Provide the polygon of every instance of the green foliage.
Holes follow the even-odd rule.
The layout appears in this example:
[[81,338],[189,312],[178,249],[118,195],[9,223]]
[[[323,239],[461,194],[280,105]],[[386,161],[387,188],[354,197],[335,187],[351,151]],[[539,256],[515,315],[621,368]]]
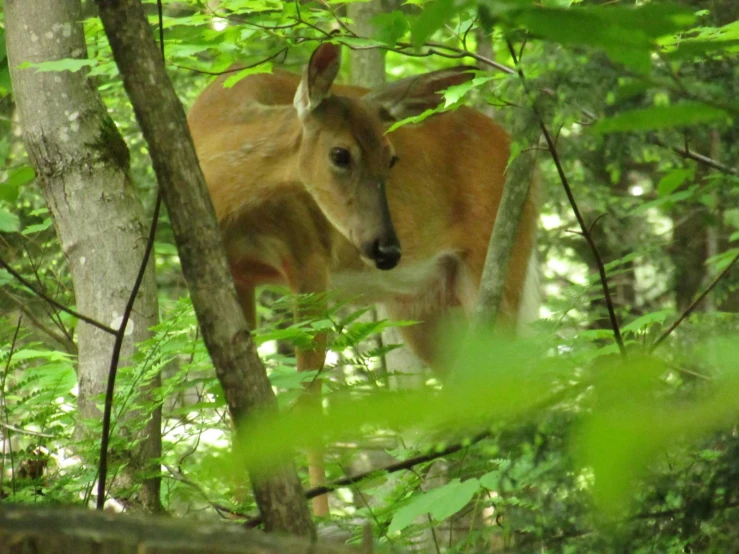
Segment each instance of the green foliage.
[[414,495],[407,504],[397,511],[388,529],[388,533],[398,533],[410,525],[420,516],[428,514],[437,521],[442,521],[454,515],[464,508],[478,491],[481,483],[476,479],[472,478],[462,482],[458,479],[454,479],[443,485],[428,492]]
[[595,132],[608,133],[624,131],[647,131],[657,129],[695,125],[726,118],[728,114],[723,110],[696,103],[682,103],[677,105],[667,106],[661,106],[624,112],[616,116],[598,121],[594,127]]

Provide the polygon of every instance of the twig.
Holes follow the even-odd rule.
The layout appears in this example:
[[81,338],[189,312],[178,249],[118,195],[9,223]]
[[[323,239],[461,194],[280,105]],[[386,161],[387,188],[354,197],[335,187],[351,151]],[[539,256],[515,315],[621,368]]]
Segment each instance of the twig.
[[[35,264],[32,256],[25,242],[23,242],[22,246],[25,253],[39,289],[39,290],[44,291],[44,284],[39,274],[37,264]],[[50,309],[49,312],[49,316],[52,321],[63,334],[72,342],[72,337],[64,325],[58,312]],[[58,294],[58,289],[61,284],[61,279],[57,277],[57,296]]]
[[[2,400],[3,414],[6,429],[9,430],[9,423],[8,408],[5,393],[5,385],[10,365],[15,349],[19,332],[23,317],[24,316],[20,315],[11,341],[10,349],[0,385],[0,400]],[[15,478],[14,459],[13,455],[11,435],[7,432],[6,436],[11,464],[11,479],[13,494],[15,495],[16,489]],[[0,468],[0,476],[4,474],[4,469],[5,457],[3,454],[2,459],[2,464]],[[0,478],[0,492],[2,492],[2,478]]]
[[732,267],[739,259],[739,254],[737,254],[728,265],[706,288],[684,311],[678,318],[652,345],[650,349],[650,352],[654,351],[684,320],[688,318],[698,305],[724,277],[728,274]]
[[647,141],[654,144],[671,150],[679,155],[689,159],[691,159],[723,173],[736,176],[739,175],[739,169],[732,168],[702,154],[691,151],[686,147],[682,148],[671,146],[660,139],[656,137],[650,137]]
[[[597,247],[578,207],[560,160],[553,139],[546,126],[536,103],[532,98],[532,110],[538,122],[546,141],[568,199],[583,235],[591,250],[597,266],[614,337],[622,356],[626,357],[626,353],[609,287],[604,265]],[[514,62],[517,66],[517,71],[525,91],[531,99],[531,92],[527,81],[520,66],[518,65],[516,53],[510,40],[506,39],[507,46]]]
[[196,490],[206,502],[220,514],[224,513],[234,517],[242,519],[248,517],[244,514],[233,510],[223,505],[210,500],[208,496],[201,486],[185,477],[181,472],[163,463],[163,467],[169,472],[164,475],[170,478]]
[[108,463],[107,454],[110,436],[110,427],[116,376],[126,328],[131,315],[137,294],[142,283],[154,243],[162,198],[161,192],[157,196],[147,242],[138,274],[124,311],[121,323],[116,335],[108,376],[103,417],[103,424],[100,448],[100,459],[99,463],[96,508],[101,511],[104,507]]
[[[392,473],[404,470],[414,470],[415,466],[455,453],[463,449],[478,443],[492,436],[492,431],[488,430],[479,433],[467,441],[453,444],[441,450],[417,456],[382,467],[332,481],[324,485],[304,491],[304,498],[308,499],[331,492],[336,489],[348,486],[380,473]],[[593,383],[589,380],[583,380],[582,382],[570,385],[557,390],[533,405],[526,413],[513,418],[511,422],[519,421],[527,416],[525,414],[534,413],[555,406],[566,398],[578,392],[584,390]],[[262,519],[259,515],[247,520],[244,524],[246,528],[252,528],[262,524]]]
[[218,76],[226,74],[238,72],[247,69],[253,68],[272,60],[276,58],[282,54],[286,57],[290,47],[285,46],[270,56],[252,64],[233,68],[230,68],[223,71],[210,71],[193,68],[172,63],[168,63],[168,65],[193,72],[207,75]]
[[[473,437],[470,441],[463,443],[456,443],[441,450],[417,456],[385,466],[338,479],[324,485],[306,490],[303,495],[308,500],[331,492],[339,488],[347,487],[379,474],[388,474],[404,470],[409,470],[420,464],[426,463],[457,452],[490,437],[491,431],[484,431]],[[247,528],[252,528],[262,524],[260,515],[247,520],[244,524]]]
[[32,436],[36,436],[46,438],[57,439],[59,436],[46,433],[24,429],[11,425],[6,422],[0,422],[0,425],[4,428],[10,430],[19,434],[23,434]]
[[58,333],[41,322],[20,299],[7,291],[3,291],[5,296],[20,310],[31,323],[35,327],[55,341],[62,345],[71,354],[76,355],[78,350],[74,341],[65,336]]
[[63,305],[37,289],[32,285],[2,259],[0,259],[0,266],[6,270],[18,281],[35,294],[51,305],[63,311],[84,322],[89,324],[111,335],[116,335],[117,331],[87,316],[81,314]]
[[463,443],[457,443],[440,450],[417,456],[376,469],[349,476],[332,481],[328,484],[310,489],[305,492],[305,498],[310,499],[331,492],[338,488],[346,487],[361,481],[380,472],[388,474],[404,470],[410,469],[418,465],[428,462],[450,455],[490,437],[491,431],[484,431],[475,436],[467,442]]

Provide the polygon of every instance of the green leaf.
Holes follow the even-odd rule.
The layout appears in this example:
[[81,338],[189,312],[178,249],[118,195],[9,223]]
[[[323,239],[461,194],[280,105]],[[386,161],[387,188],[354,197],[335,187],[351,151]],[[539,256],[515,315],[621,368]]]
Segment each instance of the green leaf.
[[366,398],[356,398],[349,394],[333,394],[330,413],[307,416],[298,408],[279,416],[260,419],[259,424],[242,425],[237,431],[243,436],[237,443],[250,446],[239,449],[235,454],[244,463],[268,467],[279,457],[295,448],[346,440],[357,435],[363,427],[388,428],[453,426],[458,427],[477,426],[481,423],[522,414],[551,394],[552,380],[572,371],[564,358],[544,358],[543,346],[531,341],[500,340],[481,330],[477,334],[465,333],[450,325],[444,332],[445,339],[440,346],[446,347],[440,359],[440,368],[456,378],[440,391],[433,388],[410,391],[379,391]]
[[444,107],[441,103],[437,107],[430,109],[425,110],[424,112],[418,115],[409,117],[396,122],[391,125],[386,132],[387,134],[391,133],[398,128],[404,125],[411,124],[416,124],[421,122],[432,115],[443,111]]
[[661,197],[670,194],[687,180],[692,180],[694,176],[694,169],[679,168],[671,171],[659,181],[657,188],[658,194]]
[[443,94],[444,94],[445,103],[444,107],[448,108],[456,104],[467,94],[471,91],[496,78],[494,75],[486,75],[482,76],[478,76],[471,80],[458,85],[454,85],[446,89]]
[[41,62],[37,63],[24,62],[18,67],[23,68],[27,68],[31,67],[40,72],[56,72],[67,71],[76,72],[86,67],[93,67],[97,65],[97,61],[89,59],[65,58],[65,59]]
[[253,67],[243,69],[224,80],[223,87],[226,88],[230,88],[247,76],[254,74],[265,73],[272,73],[272,62],[267,62]]
[[430,512],[433,518],[438,521],[442,521],[450,517],[463,509],[480,489],[480,485],[477,479],[472,478],[460,483],[456,479],[449,483],[437,489],[438,493],[434,501],[431,506]]
[[19,231],[20,224],[19,219],[16,215],[6,211],[0,208],[0,232],[10,233]]
[[31,181],[35,178],[35,173],[34,169],[30,166],[23,166],[12,170],[5,184],[10,184],[14,186],[21,186],[26,184]]
[[679,60],[718,54],[731,53],[739,51],[739,38],[732,40],[698,40],[681,42],[675,50],[666,53],[666,57],[669,59]]
[[411,37],[413,45],[418,47],[422,45],[439,29],[446,23],[463,7],[462,3],[458,3],[453,0],[434,0],[434,1],[423,5],[423,10],[421,14],[414,22],[411,26]]
[[694,197],[698,189],[696,185],[692,185],[688,190],[676,192],[644,203],[638,206],[629,213],[633,216],[641,214],[647,211],[647,210],[660,207],[670,210],[674,204],[685,201]]
[[0,65],[0,95],[4,96],[9,94],[12,90],[12,84],[10,78],[9,67],[7,61],[3,61]]
[[[657,398],[652,394],[632,395],[639,390],[632,382],[621,389],[620,402],[596,406],[592,415],[585,420],[576,443],[576,450],[581,466],[590,468],[594,475],[593,497],[597,507],[612,516],[622,515],[633,499],[641,478],[645,476],[651,463],[664,456],[664,451],[681,440],[693,441],[702,440],[714,430],[731,425],[737,418],[736,398],[739,393],[739,375],[733,370],[717,379],[711,392],[695,400]],[[726,353],[736,364],[736,345],[731,343],[729,353],[716,347],[717,358]],[[621,386],[615,378],[608,383],[609,388]]]
[[409,25],[406,16],[400,10],[396,10],[389,13],[383,13],[372,18],[371,23],[376,29],[372,37],[391,46],[395,45],[399,39],[403,37],[409,30]]
[[497,491],[500,487],[500,481],[501,475],[499,470],[496,470],[489,472],[480,477],[479,481],[480,485],[488,489],[488,490]]
[[729,266],[736,256],[739,255],[739,248],[733,248],[711,257],[706,261],[706,265],[712,265],[715,271],[722,271]]
[[675,127],[695,125],[726,118],[728,114],[724,110],[695,102],[687,102],[668,106],[657,106],[649,108],[627,111],[613,117],[600,120],[593,127],[594,131],[601,133],[606,133],[632,131],[645,131]]
[[166,46],[166,50],[167,57],[175,59],[176,58],[192,58],[196,54],[198,54],[213,47],[213,44],[203,43],[187,43],[173,44],[169,41]]
[[650,53],[655,47],[654,39],[688,27],[694,23],[695,16],[690,9],[677,6],[648,4],[637,8],[615,6],[607,7],[600,6],[568,9],[549,7],[534,7],[520,11],[513,19],[533,33],[547,39],[566,45],[586,45],[601,48],[614,60],[624,64],[641,73],[648,72],[651,67]]
[[273,387],[289,390],[304,390],[304,386],[314,380],[318,375],[319,371],[308,371],[298,372],[295,367],[280,366],[269,372],[269,380]]
[[663,324],[667,317],[673,315],[673,310],[661,310],[644,315],[634,320],[620,329],[624,334],[629,333],[636,333],[657,323]]
[[44,231],[48,229],[52,226],[52,218],[46,218],[42,223],[30,225],[24,228],[24,230],[20,233],[25,236],[39,232]]
[[388,533],[398,532],[412,524],[415,519],[428,513],[438,521],[442,521],[460,511],[472,498],[481,485],[477,479],[470,479],[461,483],[459,479],[454,479],[448,483],[440,487],[427,492],[415,495],[407,505],[397,511],[389,527]]
[[506,166],[506,171],[520,154],[522,150],[522,146],[520,142],[515,140],[510,143],[510,151],[508,160]]
[[546,7],[569,8],[572,4],[574,0],[542,0],[542,6]]
[[8,178],[0,187],[0,200],[4,200],[13,203],[17,200],[19,192],[19,188],[31,181],[35,177],[35,173],[32,167],[28,166],[22,166],[11,171]]

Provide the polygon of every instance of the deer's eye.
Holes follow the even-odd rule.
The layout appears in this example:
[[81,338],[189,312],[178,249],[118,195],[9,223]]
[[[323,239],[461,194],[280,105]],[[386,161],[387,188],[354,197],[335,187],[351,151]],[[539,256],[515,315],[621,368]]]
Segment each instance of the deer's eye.
[[399,160],[399,158],[397,156],[393,156],[391,159],[389,166],[391,169]]
[[330,150],[330,158],[333,164],[338,167],[344,169],[348,168],[351,163],[351,154],[347,149],[337,147]]

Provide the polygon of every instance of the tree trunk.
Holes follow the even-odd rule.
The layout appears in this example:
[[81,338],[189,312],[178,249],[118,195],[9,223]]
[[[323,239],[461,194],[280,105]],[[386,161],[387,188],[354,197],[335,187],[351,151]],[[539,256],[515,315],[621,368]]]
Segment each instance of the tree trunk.
[[[20,69],[18,64],[58,60],[66,58],[85,59],[87,55],[79,0],[5,0],[5,11],[8,55],[15,97],[20,116],[26,149],[39,180],[72,275],[77,309],[82,313],[116,329],[118,325],[141,264],[148,229],[129,177],[129,151],[85,71],[39,72],[32,68]],[[95,402],[106,387],[114,337],[84,322],[78,322],[78,371],[80,419],[101,417]],[[145,437],[129,455],[132,470],[145,470],[149,477],[143,480],[140,502],[143,510],[160,511],[160,480],[157,467],[150,462],[161,455],[160,411],[156,410],[144,431]],[[129,331],[123,343],[122,364],[130,359],[138,342],[151,338],[150,328],[158,319],[154,265],[149,263],[129,324]]]
[[[238,426],[248,417],[275,412],[277,408],[275,397],[238,303],[235,289],[223,249],[214,211],[196,155],[182,106],[166,74],[164,64],[139,0],[98,0],[99,12],[124,84],[147,143],[162,194],[167,205],[182,265],[205,343],[211,356],[231,414]],[[267,474],[251,470],[250,474],[255,496],[267,530],[279,530],[300,535],[314,535],[315,531],[293,462],[287,460]]]
[[[375,88],[385,83],[385,51],[377,49],[355,50],[350,50],[350,78],[351,84],[368,88]],[[383,0],[370,0],[369,2],[359,3],[352,3],[347,6],[348,14],[353,23],[352,28],[360,37],[371,38],[376,30],[370,20],[383,12]]]

